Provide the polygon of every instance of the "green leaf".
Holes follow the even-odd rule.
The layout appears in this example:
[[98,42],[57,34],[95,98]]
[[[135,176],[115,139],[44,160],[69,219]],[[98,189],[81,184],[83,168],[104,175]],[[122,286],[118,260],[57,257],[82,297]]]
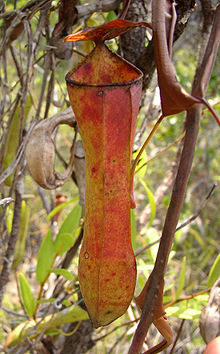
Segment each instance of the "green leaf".
[[207,247],[206,251],[203,254],[202,259],[200,263],[200,268],[201,270],[205,268],[207,264],[212,258],[215,252],[215,247],[211,246],[212,247]]
[[29,222],[30,214],[30,208],[25,201],[22,201],[21,213],[21,217],[18,235],[15,246],[13,262],[12,267],[12,269],[14,269],[19,265],[23,258],[25,250],[26,240],[27,235],[28,231]]
[[[3,161],[3,168],[4,170],[10,165],[14,158],[15,157],[18,146],[19,140],[19,134],[18,134],[20,127],[20,113],[21,111],[20,106],[20,102],[19,102],[16,108],[11,121],[8,131],[5,146]],[[28,114],[33,102],[31,96],[27,96],[25,107],[25,113],[24,117],[23,126],[23,128]],[[7,179],[3,182],[8,186],[10,186],[12,182],[12,175],[11,175],[7,177]]]
[[53,243],[51,230],[49,230],[43,240],[40,247],[38,257],[36,271],[36,275],[37,281],[41,284],[44,282],[49,273],[49,269],[51,268],[54,256],[54,243]]
[[52,303],[57,300],[57,298],[53,298],[45,299],[41,298],[43,299],[37,300],[38,305],[39,304],[48,303]]
[[72,304],[72,302],[68,300],[64,299],[62,302],[63,305],[67,307],[71,306]]
[[74,203],[77,203],[79,199],[78,195],[77,197],[74,198],[68,201],[61,204],[56,207],[48,214],[47,219],[49,221],[53,218],[56,213],[63,209],[67,206]]
[[160,239],[160,235],[157,229],[153,227],[151,227],[147,229],[146,235],[146,239],[145,239],[148,245],[149,244],[153,243],[149,249],[147,250],[147,254],[149,255],[151,262],[155,262],[158,250],[159,244],[158,240]]
[[73,274],[69,271],[67,269],[55,268],[51,268],[50,271],[50,273],[54,273],[60,275],[61,275],[67,280],[72,280],[73,278]]
[[79,306],[73,306],[66,308],[63,310],[54,314],[50,314],[43,318],[39,318],[37,325],[35,320],[26,321],[19,324],[14,330],[10,332],[6,340],[5,345],[6,349],[16,345],[21,342],[25,338],[31,336],[32,339],[38,337],[44,331],[48,332],[57,328],[64,324],[86,320],[89,318],[88,313]]
[[70,213],[68,214],[60,228],[56,238],[54,246],[54,250],[55,254],[57,254],[62,255],[67,249],[73,245],[75,233],[74,233],[79,225],[81,216],[81,207],[80,205],[76,205]]
[[68,233],[63,233],[59,235],[59,238],[56,244],[55,245],[55,253],[60,256],[64,254],[67,250],[73,246],[75,237],[72,234]]
[[138,277],[138,284],[139,284],[141,289],[143,289],[145,285],[146,281],[146,279],[140,274]]
[[176,298],[177,300],[180,296],[185,285],[186,268],[186,257],[184,257],[183,260],[181,269],[178,281],[178,286],[176,292]]
[[148,278],[152,270],[152,265],[147,262],[144,262],[143,259],[139,258],[138,261],[138,268],[141,273],[142,274],[143,274],[145,278],[144,281],[144,286],[146,282],[146,281]]
[[19,275],[20,290],[21,294],[21,295],[26,312],[29,315],[27,316],[33,317],[36,302],[30,287],[29,283],[25,277],[21,272]]
[[136,227],[136,220],[135,213],[133,209],[130,210],[131,220],[131,241],[133,250],[135,249],[136,237],[136,232],[137,234]]
[[115,11],[109,11],[106,17],[106,22],[112,21],[116,19],[117,17]]
[[65,309],[60,312],[56,313],[52,321],[51,326],[52,327],[57,327],[61,325],[62,324],[74,322],[84,320],[89,318],[87,311],[84,310],[79,306],[74,305]]
[[206,244],[200,235],[199,231],[198,233],[193,227],[190,229],[190,233],[193,235],[195,239],[198,243],[203,249],[206,249]]
[[194,320],[199,319],[201,314],[201,310],[199,308],[198,310],[196,309],[188,308],[179,315],[179,318],[189,320]]
[[172,316],[178,318],[192,320],[199,319],[201,313],[201,309],[194,309],[190,307],[188,309],[184,304],[180,304],[180,306],[172,306],[166,309],[166,312],[167,316]]
[[143,186],[148,197],[149,203],[150,203],[151,211],[151,215],[150,219],[148,223],[148,227],[150,227],[152,224],[156,214],[156,205],[153,193],[151,191],[144,181],[141,177],[138,177],[138,178],[140,182]]
[[215,261],[209,273],[208,279],[208,283],[207,284],[209,288],[211,288],[219,277],[220,275],[220,253],[215,260]]
[[64,233],[70,233],[74,231],[78,226],[80,221],[81,215],[81,207],[78,203],[67,216],[64,221],[59,230],[58,235]]
[[6,210],[6,224],[9,235],[10,234],[12,229],[13,215],[13,211],[11,207],[12,206],[8,206]]

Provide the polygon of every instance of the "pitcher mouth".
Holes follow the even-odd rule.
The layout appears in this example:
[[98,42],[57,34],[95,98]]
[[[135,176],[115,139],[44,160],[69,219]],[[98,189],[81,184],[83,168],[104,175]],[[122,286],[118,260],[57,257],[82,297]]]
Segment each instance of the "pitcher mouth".
[[116,53],[114,53],[104,44],[99,44],[90,52],[86,58],[81,61],[78,65],[68,72],[65,78],[68,85],[72,86],[87,87],[102,87],[100,88],[107,87],[130,86],[139,82],[142,82],[143,74],[141,70],[131,63]]
[[126,86],[131,86],[131,85],[139,82],[139,84],[142,84],[143,76],[143,72],[131,64],[130,63],[128,64],[132,65],[139,75],[138,77],[130,81],[124,82],[117,82],[101,84],[96,84],[81,82],[74,80],[73,80],[68,76],[71,76],[73,71],[72,70],[66,74],[65,79],[68,85],[69,84],[71,86],[90,87],[95,87],[93,88],[102,87],[102,88],[105,87]]

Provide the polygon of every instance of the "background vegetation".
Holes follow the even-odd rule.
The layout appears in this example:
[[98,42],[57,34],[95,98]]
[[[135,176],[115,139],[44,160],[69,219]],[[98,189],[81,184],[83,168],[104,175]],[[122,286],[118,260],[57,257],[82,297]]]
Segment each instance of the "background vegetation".
[[[17,1],[0,1],[1,48],[0,83],[1,87],[0,122],[0,171],[2,175],[8,166],[11,173],[1,184],[1,188],[0,225],[0,299],[1,303],[0,318],[0,340],[2,351],[8,334],[22,322],[33,317],[36,312],[41,319],[66,309],[69,317],[64,325],[60,320],[51,333],[49,326],[42,329],[36,338],[28,336],[28,340],[9,352],[36,353],[126,353],[137,324],[139,313],[134,301],[124,316],[105,328],[94,330],[79,306],[83,304],[79,291],[77,275],[77,266],[80,243],[82,239],[82,229],[80,225],[83,186],[77,184],[77,173],[83,173],[85,166],[83,155],[76,156],[72,177],[61,187],[54,191],[44,190],[34,182],[28,171],[24,155],[20,157],[19,152],[24,146],[26,137],[33,121],[50,117],[67,109],[69,104],[64,75],[94,46],[89,42],[75,45],[63,43],[63,37],[72,31],[87,26],[95,26],[115,18],[119,9],[120,1],[51,1],[47,0]],[[179,337],[174,353],[202,353],[205,345],[199,330],[199,320],[202,308],[207,304],[209,289],[219,273],[218,265],[220,220],[219,215],[220,193],[217,185],[220,181],[219,129],[208,111],[204,108],[193,167],[179,222],[181,224],[195,214],[195,219],[177,231],[170,257],[165,286],[164,301],[171,326]],[[132,214],[132,242],[136,255],[138,275],[135,295],[139,294],[152,270],[182,145],[181,140],[139,170],[136,175],[134,187],[137,207]],[[140,28],[107,43],[113,49],[142,69],[144,73],[144,90],[138,118],[133,157],[145,139],[160,113],[160,103],[152,53],[151,31]],[[195,69],[201,57],[210,28],[215,1],[185,1],[183,9],[177,7],[179,18],[174,49],[174,61],[179,81],[190,92]],[[175,141],[183,131],[185,113],[165,119],[150,143],[138,167],[142,165]],[[75,130],[67,126],[62,126],[55,132],[57,153],[56,170],[62,172],[67,161]],[[206,98],[219,115],[219,93],[220,61],[216,60]],[[149,20],[151,16],[150,0],[140,1],[133,0],[127,16],[134,21]],[[50,235],[55,239],[59,233],[63,250],[56,253],[50,244]],[[160,341],[157,333],[152,327],[146,348]],[[58,269],[49,274],[47,261]],[[56,205],[65,201],[59,214]],[[66,241],[65,234],[70,235],[70,241]],[[42,260],[41,253],[49,255]],[[187,299],[169,304],[180,298]],[[38,330],[33,327],[32,335]]]

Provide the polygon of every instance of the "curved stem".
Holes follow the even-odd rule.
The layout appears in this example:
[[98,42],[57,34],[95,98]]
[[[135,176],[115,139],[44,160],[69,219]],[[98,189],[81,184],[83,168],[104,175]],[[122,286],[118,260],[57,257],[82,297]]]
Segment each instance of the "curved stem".
[[141,148],[133,163],[131,170],[131,185],[133,185],[134,175],[135,173],[135,169],[142,154],[147,145],[150,141],[162,120],[163,120],[164,116],[162,114],[159,119],[157,121],[147,138]]
[[140,170],[151,162],[155,159],[162,155],[166,152],[172,148],[170,147],[172,147],[178,143],[183,139],[185,135],[185,130],[175,141],[162,150],[160,151],[151,158],[148,160],[141,166],[135,171],[135,174],[140,171]]
[[205,99],[197,96],[195,96],[199,101],[205,105],[211,114],[212,114],[216,121],[219,126],[220,126],[220,120],[215,111],[214,110]]

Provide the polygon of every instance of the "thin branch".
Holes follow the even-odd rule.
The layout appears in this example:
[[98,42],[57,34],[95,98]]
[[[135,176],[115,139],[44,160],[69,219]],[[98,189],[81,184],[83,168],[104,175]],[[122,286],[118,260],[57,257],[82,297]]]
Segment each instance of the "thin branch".
[[131,0],[124,0],[123,3],[123,7],[119,15],[119,18],[124,19],[125,19],[127,12],[131,2]]
[[18,313],[14,311],[8,309],[4,307],[0,307],[0,310],[4,311],[6,313],[17,317],[21,317],[27,319],[29,319],[29,316],[27,315]]
[[10,48],[10,51],[16,67],[19,79],[21,86],[23,86],[23,71],[22,67],[18,61],[18,60],[15,53],[14,49],[11,45],[9,48]]
[[129,328],[128,328],[122,333],[123,334],[118,337],[117,338],[115,342],[109,351],[107,351],[107,354],[109,354],[113,353],[113,351],[117,345],[121,342],[126,335],[129,330]]
[[165,309],[174,305],[177,303],[184,301],[186,301],[192,299],[196,297],[207,293],[212,289],[208,288],[206,289],[205,289],[201,291],[194,293],[190,295],[185,296],[174,300],[165,305],[164,308]]
[[84,5],[77,5],[76,8],[78,15],[78,19],[91,16],[94,12],[106,12],[118,9],[119,8],[120,0],[101,0],[103,1],[98,1]]
[[54,53],[50,53],[50,72],[51,70],[50,79],[48,85],[46,101],[46,105],[45,110],[44,117],[45,119],[48,115],[51,102],[53,98],[54,92],[55,74],[55,57]]
[[203,210],[207,203],[209,198],[210,198],[214,190],[217,186],[217,184],[214,184],[206,197],[202,202],[197,212],[192,215],[176,228],[176,232],[177,231],[181,229],[192,222],[193,221],[199,216],[202,210]]
[[166,152],[172,148],[170,147],[172,147],[178,143],[183,139],[185,135],[185,130],[177,139],[167,146],[162,150],[157,153],[151,158],[148,160],[135,171],[135,174],[139,172],[142,168],[146,166],[155,159],[162,155]]
[[0,206],[6,206],[12,202],[14,202],[14,199],[10,197],[6,198],[0,199]]
[[170,354],[171,354],[173,353],[176,346],[178,340],[181,334],[185,320],[184,318],[181,322],[180,326],[177,333],[176,337],[173,343],[172,347],[170,351]]
[[21,207],[22,199],[23,181],[23,177],[22,175],[18,177],[17,186],[15,196],[14,213],[12,225],[12,229],[8,243],[7,249],[5,255],[1,272],[0,277],[0,306],[1,306],[6,285],[8,282],[12,264],[13,260],[14,251],[19,229],[20,223]]
[[123,327],[134,325],[139,319],[140,318],[135,318],[134,320],[120,324],[121,325],[116,326],[111,330],[103,335],[93,340],[96,342],[97,342],[104,339],[105,338],[113,333],[117,330]]
[[[155,199],[156,209],[170,189],[173,183],[176,173],[182,149],[182,141],[181,144],[179,144],[177,152],[169,170],[162,181],[162,183],[157,187],[154,197]],[[149,203],[144,210],[143,208],[142,214],[141,212],[139,223],[140,221],[140,227],[141,227],[147,223],[150,218],[151,214],[151,208]]]
[[9,11],[5,12],[2,14],[0,14],[0,18],[3,18],[6,26],[7,30],[4,37],[3,38],[2,44],[0,47],[0,56],[5,53],[5,48],[8,48],[9,45],[20,36],[23,31],[26,30],[24,22],[27,21],[31,20],[35,14],[49,4],[50,4],[52,0],[31,0],[19,9]]
[[[195,213],[192,215],[177,227],[175,231],[176,232],[189,224],[197,218],[205,207],[212,194],[214,190],[217,186],[217,184],[214,184],[208,194],[203,201],[202,201],[200,206],[196,213]],[[135,257],[139,256],[141,254],[145,251],[161,241],[161,238],[159,238],[159,239],[151,243],[140,249],[135,252]]]
[[148,249],[152,247],[161,241],[161,238],[160,238],[155,241],[136,251],[135,253],[135,257],[139,256],[141,254]]

